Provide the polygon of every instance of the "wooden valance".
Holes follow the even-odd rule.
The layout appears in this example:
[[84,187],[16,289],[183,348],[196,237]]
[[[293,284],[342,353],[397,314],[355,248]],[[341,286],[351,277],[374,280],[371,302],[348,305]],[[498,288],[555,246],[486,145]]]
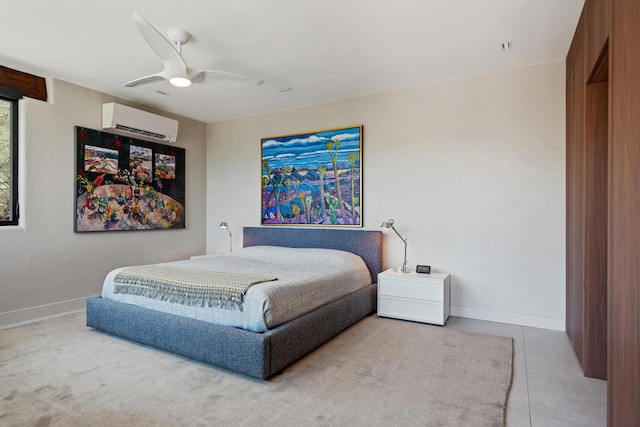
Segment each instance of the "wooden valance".
[[0,65],[0,85],[18,90],[25,96],[43,101],[47,101],[47,97],[46,82],[44,78],[16,70],[9,68]]

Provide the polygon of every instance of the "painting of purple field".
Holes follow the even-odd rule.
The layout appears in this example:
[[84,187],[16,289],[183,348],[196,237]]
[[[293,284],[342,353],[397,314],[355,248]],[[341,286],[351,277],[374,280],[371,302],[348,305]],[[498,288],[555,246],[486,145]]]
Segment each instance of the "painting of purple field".
[[352,127],[276,137],[261,138],[261,147],[262,158],[261,171],[262,198],[261,203],[261,224],[266,225],[318,225],[341,226],[361,226],[362,188],[361,170],[363,125],[357,125]]

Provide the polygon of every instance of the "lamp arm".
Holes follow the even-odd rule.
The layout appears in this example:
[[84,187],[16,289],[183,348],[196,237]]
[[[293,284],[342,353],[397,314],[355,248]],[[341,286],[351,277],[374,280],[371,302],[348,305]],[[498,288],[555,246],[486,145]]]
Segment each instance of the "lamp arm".
[[402,237],[398,231],[397,231],[393,225],[390,226],[391,228],[405,244],[406,246],[406,243],[407,239]]
[[407,265],[407,238],[403,238],[393,225],[390,225],[391,229],[397,234],[399,238],[403,241],[404,245],[404,258],[403,265],[401,269],[402,273],[406,273],[408,272]]
[[408,273],[407,264],[408,264],[407,259],[407,241],[405,238],[404,243],[404,260],[402,268],[402,272],[406,273],[407,271]]

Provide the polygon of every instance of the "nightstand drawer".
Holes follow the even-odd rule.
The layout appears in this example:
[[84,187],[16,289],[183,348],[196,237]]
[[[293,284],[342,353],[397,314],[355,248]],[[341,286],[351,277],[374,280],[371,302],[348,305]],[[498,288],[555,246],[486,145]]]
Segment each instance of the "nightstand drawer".
[[444,288],[441,282],[435,282],[431,283],[423,280],[419,281],[381,277],[379,280],[379,295],[426,300],[440,302],[444,301]]
[[440,303],[434,303],[417,300],[413,300],[399,299],[391,297],[384,297],[380,296],[378,303],[378,315],[384,317],[388,317],[443,325],[446,321],[449,313],[444,313],[444,306]]

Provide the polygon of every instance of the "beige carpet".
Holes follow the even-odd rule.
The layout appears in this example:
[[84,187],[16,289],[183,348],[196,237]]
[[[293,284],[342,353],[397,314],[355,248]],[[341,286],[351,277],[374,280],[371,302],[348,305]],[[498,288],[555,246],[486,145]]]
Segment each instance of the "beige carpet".
[[269,381],[259,381],[110,336],[84,326],[84,314],[76,314],[43,322],[0,331],[0,425],[9,426],[310,426],[502,426],[511,381],[513,347],[511,339],[465,333],[445,328],[371,316],[363,320]]

